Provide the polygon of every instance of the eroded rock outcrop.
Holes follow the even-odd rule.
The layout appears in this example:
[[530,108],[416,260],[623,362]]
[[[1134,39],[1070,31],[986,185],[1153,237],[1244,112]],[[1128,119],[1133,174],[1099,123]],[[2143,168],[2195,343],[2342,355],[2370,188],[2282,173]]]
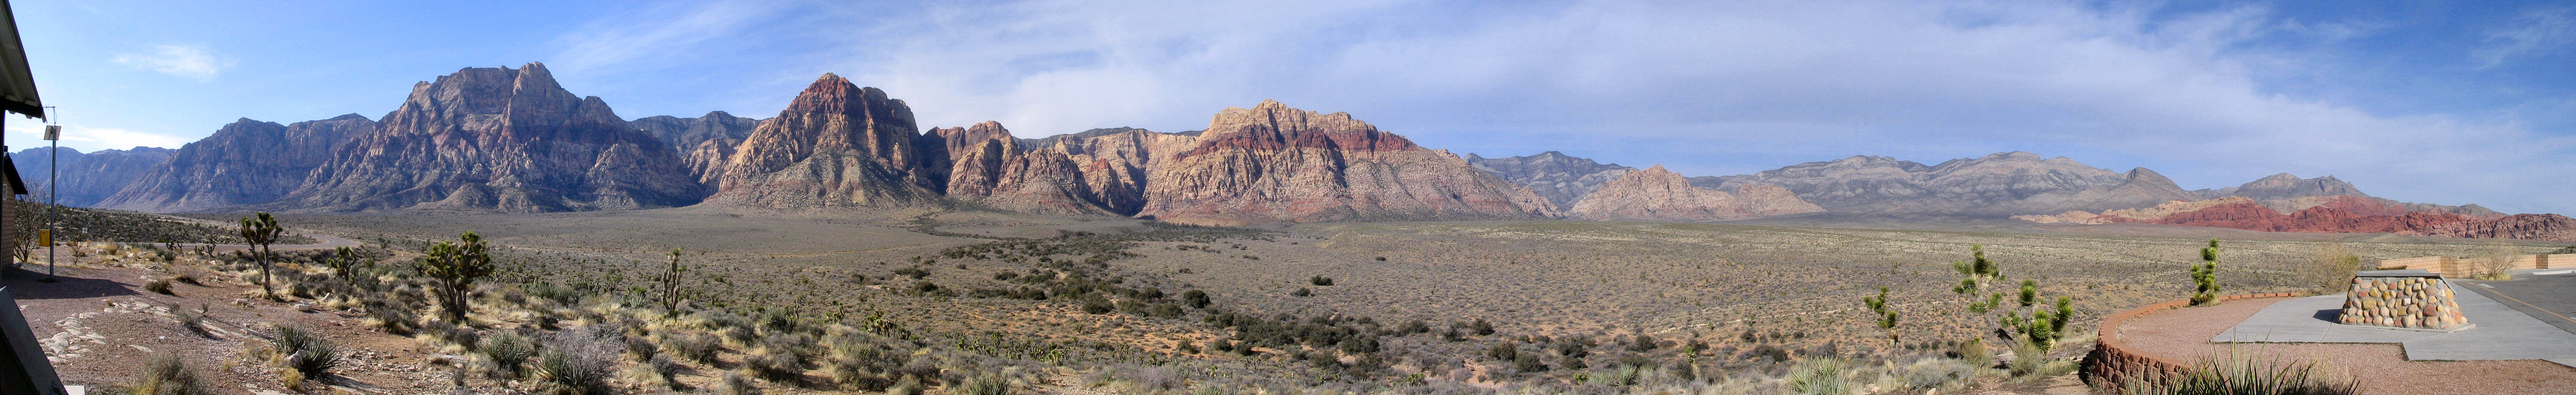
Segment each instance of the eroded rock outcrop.
[[699,184],[690,180],[674,150],[655,137],[633,128],[598,97],[579,97],[561,88],[542,64],[530,63],[521,68],[469,68],[419,84],[401,107],[385,116],[374,132],[361,135],[336,150],[331,159],[315,169],[299,189],[268,207],[310,211],[345,211],[435,209],[516,212],[547,212],[680,206],[696,203],[703,194]]
[[135,182],[100,204],[100,208],[152,212],[176,212],[214,210],[232,206],[270,203],[301,187],[313,170],[331,159],[336,149],[354,138],[374,132],[378,123],[354,113],[328,119],[293,123],[289,125],[243,119],[227,125],[206,138],[187,144],[175,152],[168,160],[154,166],[136,178]]
[[1768,185],[1739,185],[1739,194],[1692,186],[1687,179],[1658,165],[1648,169],[1625,172],[1621,177],[1608,182],[1572,205],[1565,215],[1574,218],[1600,220],[1630,219],[1692,221],[1736,219],[1825,211],[1820,207],[1798,199],[1785,188]]
[[1145,205],[1139,214],[1173,222],[1226,225],[1286,221],[1485,219],[1543,218],[1556,214],[1546,201],[1524,187],[1475,169],[1454,155],[1419,147],[1403,137],[1385,133],[1344,113],[1325,114],[1290,108],[1275,101],[1265,101],[1252,108],[1229,108],[1214,116],[1208,129],[1188,148],[1152,165],[1143,194]]

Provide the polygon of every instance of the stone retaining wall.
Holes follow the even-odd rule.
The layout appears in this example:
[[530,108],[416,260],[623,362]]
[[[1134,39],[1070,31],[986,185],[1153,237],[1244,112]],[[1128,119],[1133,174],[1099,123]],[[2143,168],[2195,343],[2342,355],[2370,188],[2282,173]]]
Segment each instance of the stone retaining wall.
[[[2129,380],[2154,381],[2184,374],[2190,365],[2187,361],[2177,360],[2129,349],[2119,340],[2118,333],[2125,321],[2148,313],[2190,305],[2188,299],[2152,304],[2108,316],[2097,329],[2098,342],[2082,363],[2081,376],[2088,383],[2096,387],[2115,390]],[[2306,292],[2290,293],[2269,293],[2222,296],[2219,301],[2260,298],[2299,297],[2312,295]]]
[[2338,320],[2341,324],[2421,329],[2448,330],[2460,328],[2468,324],[2445,280],[2434,274],[2421,277],[2354,277]]
[[[2498,258],[2470,258],[2446,256],[2432,256],[2411,258],[2381,260],[2376,268],[2384,270],[2425,270],[2441,274],[2448,278],[2466,278],[2479,268]],[[2508,264],[2511,270],[2570,268],[2576,268],[2576,254],[2558,254],[2554,255],[2532,255],[2514,256]]]

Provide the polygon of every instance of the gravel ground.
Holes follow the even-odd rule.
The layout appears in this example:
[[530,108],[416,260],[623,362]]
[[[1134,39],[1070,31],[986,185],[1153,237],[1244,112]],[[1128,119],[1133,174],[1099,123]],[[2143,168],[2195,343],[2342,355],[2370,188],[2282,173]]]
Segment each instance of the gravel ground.
[[2121,340],[2134,350],[2185,361],[2207,355],[2228,353],[2230,347],[2242,353],[2325,360],[2329,370],[2351,372],[2360,378],[2367,394],[2576,394],[2576,369],[2540,360],[2485,361],[2406,361],[2399,344],[2356,344],[2290,343],[2222,345],[2207,342],[2213,337],[2265,307],[2287,298],[2230,301],[2217,306],[2166,310],[2134,318],[2120,328]]

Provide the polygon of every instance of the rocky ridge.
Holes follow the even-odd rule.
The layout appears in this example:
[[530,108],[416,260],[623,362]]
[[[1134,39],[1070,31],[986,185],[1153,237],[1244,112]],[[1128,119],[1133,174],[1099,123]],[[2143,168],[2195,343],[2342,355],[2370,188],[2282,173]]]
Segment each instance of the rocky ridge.
[[1792,191],[1800,198],[1833,212],[1859,214],[1908,214],[1994,216],[2052,213],[2070,210],[2093,210],[2144,207],[2172,200],[2187,200],[2195,197],[2166,178],[2143,168],[2124,173],[2091,167],[2064,157],[2042,158],[2029,152],[2009,152],[1930,165],[1875,156],[1856,156],[1832,161],[1805,163],[1748,175],[1693,178],[1693,184],[1713,189],[1733,190],[1745,185],[1777,185]]
[[1539,154],[1504,158],[1486,158],[1473,154],[1466,155],[1465,160],[1476,169],[1497,175],[1509,181],[1526,186],[1559,208],[1570,208],[1579,200],[1598,189],[1604,184],[1636,169],[1615,164],[1603,164],[1589,159],[1569,156],[1557,151],[1547,151]]
[[333,118],[282,125],[244,118],[227,125],[208,137],[181,147],[169,159],[155,165],[135,178],[135,182],[99,204],[98,208],[151,212],[179,212],[208,210],[240,205],[270,203],[301,187],[313,170],[332,158],[334,150],[355,137],[374,132],[378,123],[354,113]]
[[168,160],[175,151],[166,148],[146,147],[101,150],[84,153],[70,148],[60,148],[60,167],[48,169],[53,157],[47,146],[26,149],[10,154],[22,181],[36,201],[43,201],[49,197],[51,175],[60,179],[62,186],[58,195],[51,195],[62,205],[76,207],[90,207],[106,200],[132,183],[135,178],[156,164]]
[[1566,215],[1572,218],[1599,220],[1643,219],[1648,220],[1696,221],[1735,219],[1825,211],[1820,207],[1799,199],[1785,188],[1768,185],[1742,185],[1736,193],[1692,186],[1687,179],[1657,165],[1645,170],[1628,171],[1618,178],[1603,184],[1571,206]]

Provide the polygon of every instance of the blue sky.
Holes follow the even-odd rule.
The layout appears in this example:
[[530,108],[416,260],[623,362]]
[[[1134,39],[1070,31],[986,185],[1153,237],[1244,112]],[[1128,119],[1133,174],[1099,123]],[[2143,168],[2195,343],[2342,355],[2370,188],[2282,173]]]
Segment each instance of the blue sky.
[[[284,123],[354,113],[376,118],[397,106],[413,83],[464,68],[545,62],[570,91],[603,97],[626,118],[715,111],[768,118],[817,74],[834,72],[908,100],[925,126],[956,126],[997,119],[1025,138],[1119,125],[1171,131],[1200,129],[1219,109],[1273,99],[1310,110],[1346,112],[1432,147],[1499,157],[1553,150],[1633,166],[1660,164],[1689,175],[1737,174],[1853,155],[1881,155],[1928,163],[2018,149],[2114,169],[2154,168],[2191,189],[2230,186],[2276,172],[2339,176],[2380,197],[2446,204],[2480,203],[2503,211],[2576,213],[2576,45],[2576,7],[2562,2],[1813,2],[1592,1],[1014,2],[443,2],[433,7],[385,2],[21,1],[14,5],[44,98],[62,109],[75,148],[176,147],[239,117]],[[36,145],[27,120],[11,119],[7,136],[14,149]]]

